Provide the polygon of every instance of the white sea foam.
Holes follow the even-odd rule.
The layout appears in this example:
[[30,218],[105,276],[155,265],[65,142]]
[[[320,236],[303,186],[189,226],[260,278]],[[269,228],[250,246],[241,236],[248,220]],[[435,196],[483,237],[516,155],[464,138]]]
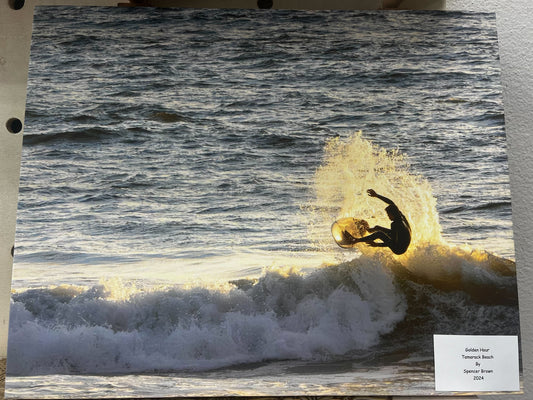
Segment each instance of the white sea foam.
[[126,372],[202,370],[237,364],[270,360],[328,360],[358,349],[365,349],[378,343],[380,335],[390,332],[405,315],[406,305],[393,282],[393,275],[370,259],[319,269],[307,275],[294,270],[267,270],[258,281],[240,282],[241,289],[229,284],[217,287],[165,288],[137,291],[116,283],[89,288],[70,287],[30,290],[14,296],[9,341],[9,373],[27,375],[49,373],[122,373]]

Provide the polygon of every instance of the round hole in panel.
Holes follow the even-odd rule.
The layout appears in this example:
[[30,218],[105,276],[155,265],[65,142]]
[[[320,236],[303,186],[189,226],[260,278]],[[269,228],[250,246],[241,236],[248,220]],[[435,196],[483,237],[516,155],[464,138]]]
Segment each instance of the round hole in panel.
[[273,0],[257,0],[257,7],[260,9],[271,9],[273,6]]
[[15,10],[19,10],[23,8],[25,4],[25,0],[9,0],[9,6],[13,9]]
[[16,118],[10,118],[6,123],[6,127],[8,131],[14,134],[16,134],[22,131],[23,125],[20,119]]

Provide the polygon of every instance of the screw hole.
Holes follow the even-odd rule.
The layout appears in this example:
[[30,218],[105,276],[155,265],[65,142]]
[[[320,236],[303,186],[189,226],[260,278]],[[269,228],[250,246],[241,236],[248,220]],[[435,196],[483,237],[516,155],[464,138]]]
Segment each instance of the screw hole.
[[9,4],[11,8],[15,10],[19,10],[23,8],[25,4],[25,0],[9,0]]
[[15,134],[16,134],[22,131],[23,125],[21,121],[17,118],[12,118],[7,121],[6,126],[9,132]]
[[257,0],[257,7],[260,9],[271,9],[273,6],[273,0]]

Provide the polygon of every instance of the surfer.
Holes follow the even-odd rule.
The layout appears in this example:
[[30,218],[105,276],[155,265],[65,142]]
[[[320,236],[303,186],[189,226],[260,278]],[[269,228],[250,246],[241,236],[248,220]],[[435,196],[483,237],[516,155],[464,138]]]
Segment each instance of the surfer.
[[[366,226],[366,231],[372,234],[360,238],[356,238],[351,235],[351,240],[354,244],[359,242],[363,242],[373,247],[389,247],[393,253],[400,255],[406,252],[411,240],[411,228],[406,218],[393,201],[383,196],[378,194],[372,189],[368,189],[367,192],[370,197],[376,197],[389,205],[385,209],[391,222],[391,227],[390,229],[376,225],[372,228]],[[374,242],[379,239],[381,242]],[[344,233],[349,235],[347,232]]]

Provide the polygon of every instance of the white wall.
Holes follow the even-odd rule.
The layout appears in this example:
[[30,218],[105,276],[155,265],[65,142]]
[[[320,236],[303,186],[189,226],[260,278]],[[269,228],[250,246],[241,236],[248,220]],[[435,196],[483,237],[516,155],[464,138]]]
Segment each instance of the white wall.
[[502,71],[502,81],[504,88],[504,102],[511,182],[512,203],[520,304],[522,352],[524,369],[524,386],[525,394],[521,396],[490,396],[491,399],[533,399],[533,347],[532,336],[533,314],[532,310],[533,300],[532,288],[533,284],[533,214],[529,209],[533,204],[531,197],[533,193],[533,136],[531,132],[533,125],[533,3],[529,0],[446,0],[446,10],[466,10],[496,12]]

